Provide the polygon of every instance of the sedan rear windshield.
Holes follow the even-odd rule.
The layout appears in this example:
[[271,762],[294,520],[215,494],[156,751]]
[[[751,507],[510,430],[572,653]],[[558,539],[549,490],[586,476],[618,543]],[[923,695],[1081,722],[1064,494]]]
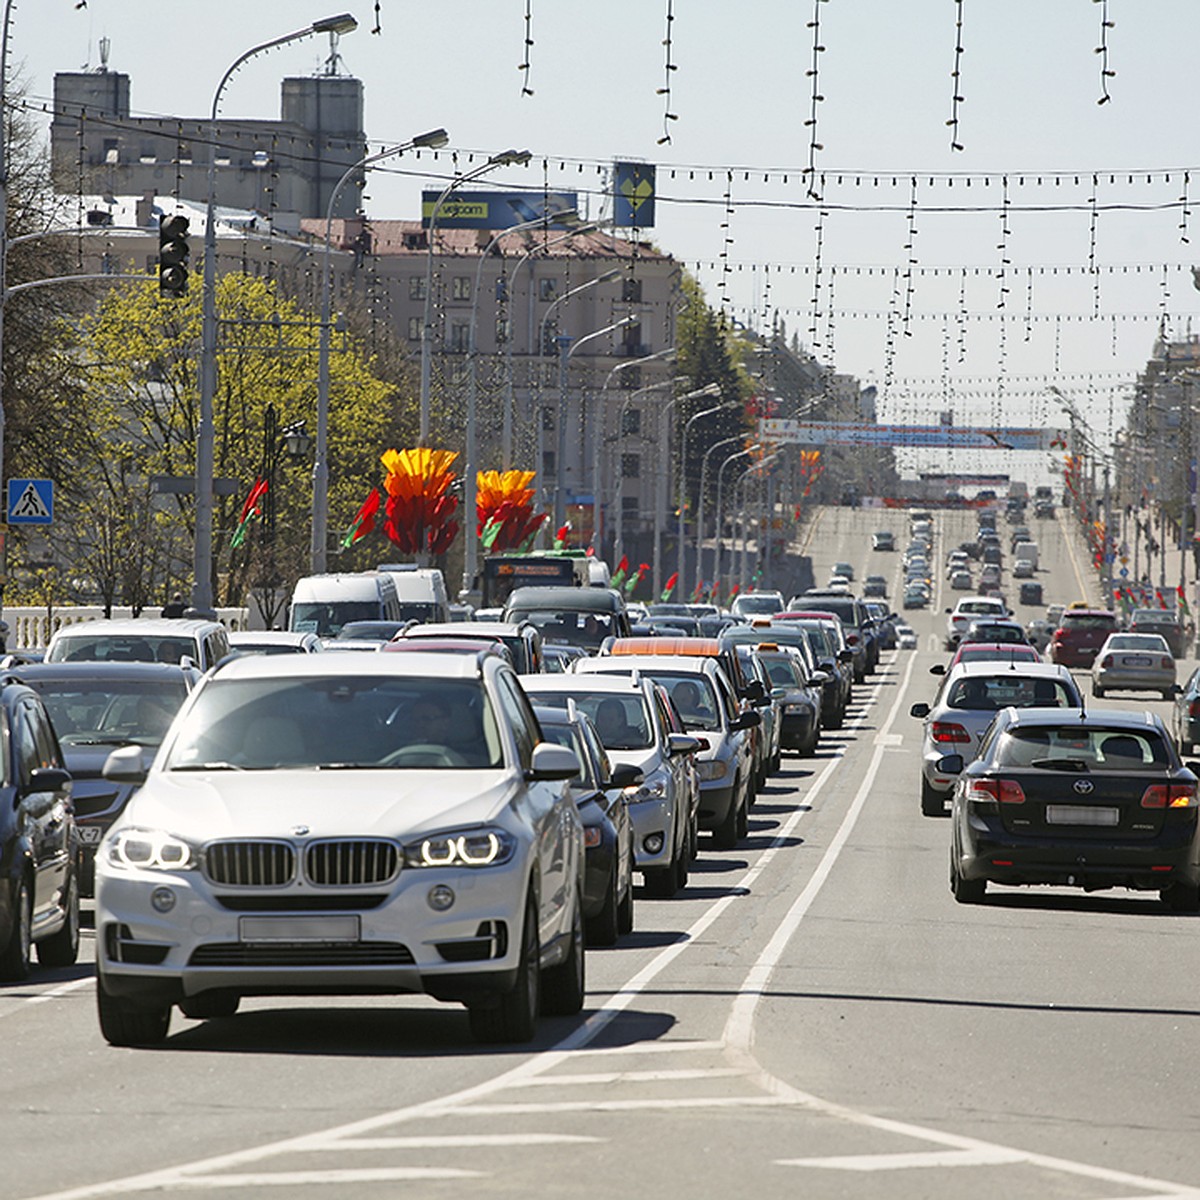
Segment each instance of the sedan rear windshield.
[[172,745],[166,764],[167,770],[307,768],[497,768],[503,765],[502,743],[492,707],[481,681],[429,679],[346,676],[213,681],[201,692]]
[[1061,620],[1063,629],[1109,630],[1114,629],[1118,626],[1115,617],[1105,614],[1077,614],[1065,613]]
[[1169,763],[1168,751],[1157,731],[1113,728],[1080,728],[1077,723],[1063,727],[1041,727],[1011,730],[1002,737],[997,749],[997,765],[1081,771],[1090,770],[1131,770],[1165,768]]
[[575,693],[569,696],[566,692],[535,692],[533,698],[538,706],[567,709],[569,699],[573,699],[578,709],[591,718],[601,742],[606,750],[648,749],[654,745],[650,722],[643,697],[639,694],[624,695]]
[[949,708],[976,711],[998,711],[1007,707],[1076,707],[1078,702],[1061,680],[1049,678],[1032,678],[1008,672],[994,676],[974,676],[960,679],[951,685],[946,703]]

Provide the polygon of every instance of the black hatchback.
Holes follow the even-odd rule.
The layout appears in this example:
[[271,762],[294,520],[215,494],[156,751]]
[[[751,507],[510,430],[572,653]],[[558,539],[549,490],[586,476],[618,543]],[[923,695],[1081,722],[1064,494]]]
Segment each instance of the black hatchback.
[[998,714],[983,740],[977,759],[965,765],[961,755],[943,757],[937,769],[959,776],[953,791],[950,886],[959,903],[982,902],[988,884],[1074,886],[1089,891],[1118,887],[1157,891],[1169,907],[1180,912],[1200,910],[1200,826],[1197,803],[1197,774],[1181,761],[1162,719],[1153,713],[1106,710],[1069,713],[1051,709],[1008,709]]

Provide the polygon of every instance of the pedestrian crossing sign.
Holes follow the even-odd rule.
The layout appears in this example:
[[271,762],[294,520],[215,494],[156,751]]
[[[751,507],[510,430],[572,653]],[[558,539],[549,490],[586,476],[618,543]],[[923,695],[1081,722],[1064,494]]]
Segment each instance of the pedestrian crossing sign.
[[53,481],[46,479],[26,479],[8,479],[7,490],[7,522],[12,525],[50,525],[53,520]]

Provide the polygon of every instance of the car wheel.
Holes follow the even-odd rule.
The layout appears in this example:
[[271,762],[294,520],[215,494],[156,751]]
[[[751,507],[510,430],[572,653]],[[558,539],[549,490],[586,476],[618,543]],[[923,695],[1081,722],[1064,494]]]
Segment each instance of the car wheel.
[[152,1003],[110,993],[105,985],[103,973],[98,973],[96,989],[98,1015],[101,1031],[106,1041],[115,1046],[146,1046],[158,1044],[165,1040],[170,1025],[171,1005],[166,1003]]
[[189,1018],[197,1020],[228,1018],[234,1016],[238,1010],[241,999],[239,995],[218,991],[210,991],[191,996],[180,1001],[178,1006],[183,1014]]
[[535,1034],[540,1003],[540,988],[541,978],[536,906],[532,898],[526,909],[515,985],[511,990],[488,1001],[470,1005],[468,1009],[469,1022],[473,1036],[479,1041],[489,1043],[529,1042]]
[[1176,912],[1194,913],[1200,910],[1200,885],[1196,885],[1181,883],[1176,883],[1160,891],[1160,897],[1170,910]]
[[699,822],[698,813],[693,813],[689,821],[688,832],[688,856],[689,862],[695,861],[698,857],[699,853]]
[[73,965],[77,961],[80,939],[80,897],[77,879],[72,875],[67,892],[64,924],[59,931],[37,943],[37,954],[40,964],[49,967],[65,967]]
[[962,876],[958,866],[957,850],[952,839],[950,865],[950,889],[956,901],[961,904],[978,904],[984,901],[986,893],[987,880],[967,880]]
[[750,790],[748,786],[742,803],[738,808],[737,812],[736,833],[739,840],[748,836],[749,807],[751,802]]
[[587,945],[611,946],[615,944],[619,936],[618,899],[617,895],[618,879],[617,861],[614,857],[604,903],[599,912],[594,916],[587,919],[586,925]]
[[625,892],[618,906],[618,923],[619,933],[623,935],[631,933],[634,928],[634,900],[632,878],[627,884]]
[[585,964],[585,939],[581,897],[576,890],[572,924],[571,943],[566,957],[562,963],[544,972],[541,993],[541,1011],[549,1015],[571,1016],[579,1013],[584,1004],[586,991]]
[[924,816],[940,817],[945,815],[945,798],[942,793],[931,787],[923,777],[921,783],[921,811]]
[[1163,689],[1161,694],[1164,701],[1172,701],[1174,698],[1174,689]]
[[1104,694],[1104,687],[1093,683],[1091,691],[1093,697],[1098,698],[1103,698]]
[[13,921],[8,942],[0,952],[0,980],[17,981],[25,979],[30,974],[32,933],[32,897],[27,878],[21,878],[13,902]]
[[716,848],[722,850],[732,849],[736,846],[738,838],[739,810],[739,798],[738,789],[736,783],[731,792],[731,799],[729,808],[723,820],[713,831],[713,843]]
[[669,899],[674,895],[677,889],[677,873],[674,861],[664,867],[650,868],[643,870],[644,885],[647,894],[650,898],[661,899]]

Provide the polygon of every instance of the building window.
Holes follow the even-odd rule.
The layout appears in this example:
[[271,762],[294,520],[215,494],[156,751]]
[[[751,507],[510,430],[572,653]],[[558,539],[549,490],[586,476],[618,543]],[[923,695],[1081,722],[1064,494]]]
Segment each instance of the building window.
[[621,455],[621,473],[623,478],[640,478],[640,455],[636,454],[627,453]]
[[621,390],[638,390],[642,385],[642,372],[640,366],[635,366],[621,371],[618,376]]
[[452,278],[452,289],[451,296],[454,301],[463,301],[470,302],[472,294],[472,280],[470,276],[457,276]]
[[511,323],[509,319],[501,317],[496,319],[495,326],[495,340],[498,345],[504,345],[509,342],[511,333]]
[[539,300],[544,301],[552,301],[556,299],[558,294],[557,280],[553,278],[543,278],[538,281],[538,292]]
[[555,428],[555,410],[551,407],[542,407],[541,412],[542,427],[543,431],[553,432]]
[[622,415],[620,434],[625,435],[641,435],[641,410],[637,408],[626,408]]
[[640,515],[640,498],[635,496],[622,496],[622,514],[625,519],[631,519],[636,520]]
[[469,351],[469,338],[470,328],[467,322],[453,322],[450,327],[449,350],[453,353],[463,354]]
[[409,279],[408,284],[408,291],[409,299],[413,301],[424,301],[426,294],[425,278],[422,276],[414,276]]
[[555,478],[557,473],[556,466],[556,452],[549,450],[545,450],[542,455],[542,473],[544,478]]
[[626,278],[622,281],[621,298],[623,302],[634,303],[640,303],[642,299],[642,281],[635,278]]
[[412,316],[408,318],[408,339],[411,341],[419,341],[421,337],[422,318],[418,316]]
[[641,327],[639,322],[634,322],[625,326],[622,331],[622,344],[624,355],[641,357],[647,352],[641,341]]
[[552,356],[558,353],[557,339],[559,334],[557,322],[552,321],[544,324],[542,332],[541,355],[546,356]]
[[107,164],[115,164],[119,162],[119,141],[116,139],[105,139],[103,142],[103,161]]

